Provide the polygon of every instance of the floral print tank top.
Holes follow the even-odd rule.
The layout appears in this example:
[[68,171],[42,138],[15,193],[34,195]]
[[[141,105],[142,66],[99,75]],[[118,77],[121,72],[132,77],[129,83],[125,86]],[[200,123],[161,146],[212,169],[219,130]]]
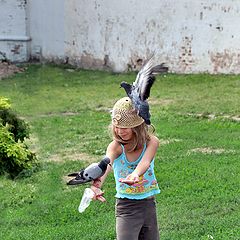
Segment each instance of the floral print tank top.
[[131,186],[127,184],[119,182],[120,177],[121,178],[125,178],[134,171],[134,170],[138,164],[141,160],[146,150],[146,143],[141,154],[137,160],[133,162],[129,162],[127,158],[124,150],[124,146],[122,144],[122,153],[118,158],[114,160],[113,164],[114,178],[115,176],[116,186],[116,192],[117,190],[116,197],[118,198],[139,199],[143,199],[154,195],[160,193],[160,191],[154,172],[154,159],[152,160],[150,165],[148,169],[145,173],[144,175],[140,176],[140,180],[139,182],[132,185]]

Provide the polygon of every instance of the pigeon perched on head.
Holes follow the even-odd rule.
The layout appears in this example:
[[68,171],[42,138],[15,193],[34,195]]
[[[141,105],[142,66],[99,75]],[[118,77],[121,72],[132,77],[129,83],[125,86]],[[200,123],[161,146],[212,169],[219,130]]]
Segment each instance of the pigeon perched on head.
[[136,80],[132,83],[134,84],[129,84],[125,82],[122,82],[121,85],[125,90],[129,98],[131,99],[136,111],[137,111],[138,115],[143,118],[146,124],[150,125],[151,123],[150,118],[149,105],[147,101],[150,95],[150,90],[155,80],[155,75],[161,73],[165,73],[168,71],[168,67],[165,66],[164,63],[154,66],[153,63],[153,55],[145,64],[141,69],[137,75]]
[[67,183],[69,185],[75,185],[89,182],[93,180],[95,180],[103,176],[106,171],[107,167],[110,163],[110,159],[107,157],[106,156],[103,160],[98,163],[93,163],[86,168],[80,171],[81,172],[73,173],[72,173],[67,176],[72,176],[76,177],[74,178]]

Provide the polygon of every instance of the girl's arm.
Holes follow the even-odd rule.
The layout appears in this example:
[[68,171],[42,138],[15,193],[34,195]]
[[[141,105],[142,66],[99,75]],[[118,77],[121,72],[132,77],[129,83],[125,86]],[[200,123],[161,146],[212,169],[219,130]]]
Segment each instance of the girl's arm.
[[124,183],[126,183],[130,185],[135,183],[139,181],[139,177],[145,173],[149,167],[156,153],[159,146],[159,140],[157,137],[153,136],[151,136],[150,141],[149,141],[145,152],[141,160],[138,164],[134,171],[124,179],[119,180]]
[[122,153],[122,149],[120,145],[120,144],[115,141],[112,141],[108,146],[106,151],[106,155],[110,160],[110,165],[108,165],[107,169],[104,175],[98,179],[94,181],[93,182],[91,188],[95,193],[95,197],[93,198],[103,202],[106,201],[104,197],[103,196],[104,192],[101,189],[102,186],[107,176],[112,169],[112,165],[114,160],[115,159]]

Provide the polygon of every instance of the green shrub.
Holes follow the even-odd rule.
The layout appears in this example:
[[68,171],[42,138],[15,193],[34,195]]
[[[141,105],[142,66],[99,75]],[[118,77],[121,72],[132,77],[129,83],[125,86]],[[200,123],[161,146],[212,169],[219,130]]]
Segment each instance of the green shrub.
[[0,109],[10,109],[11,107],[11,106],[8,99],[3,97],[0,97]]
[[29,127],[24,120],[20,119],[16,114],[16,113],[11,110],[11,106],[8,100],[5,98],[0,97],[0,174],[7,172],[10,176],[12,178],[16,177],[17,175],[25,170],[31,169],[36,163],[36,155],[29,150],[27,146],[24,142],[24,139],[29,137]]
[[15,141],[18,142],[19,139],[22,143],[24,140],[24,139],[29,137],[29,127],[26,122],[22,119],[19,118],[15,112],[11,110],[11,106],[8,100],[8,99],[0,97],[0,119],[2,123],[5,127],[7,125],[9,126],[8,129],[14,136]]

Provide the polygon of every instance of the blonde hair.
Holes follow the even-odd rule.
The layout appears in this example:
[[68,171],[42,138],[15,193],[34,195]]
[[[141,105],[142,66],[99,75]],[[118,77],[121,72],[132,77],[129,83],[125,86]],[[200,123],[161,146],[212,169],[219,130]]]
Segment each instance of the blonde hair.
[[128,141],[125,141],[122,139],[117,135],[115,129],[117,127],[112,124],[109,126],[113,139],[120,143],[124,145],[126,144],[130,144],[131,148],[127,151],[130,152],[131,152],[139,148],[143,147],[145,143],[147,144],[150,139],[151,134],[150,133],[148,130],[148,125],[144,122],[138,126],[131,128],[133,132],[133,138]]

